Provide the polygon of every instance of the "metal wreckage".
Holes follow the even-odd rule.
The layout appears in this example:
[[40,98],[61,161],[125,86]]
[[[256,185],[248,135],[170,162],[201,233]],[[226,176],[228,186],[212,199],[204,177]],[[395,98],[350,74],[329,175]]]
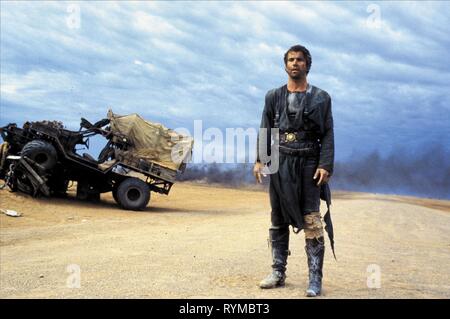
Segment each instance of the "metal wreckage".
[[[182,135],[159,124],[146,121],[136,114],[120,116],[109,110],[107,117],[93,124],[82,117],[79,131],[66,130],[62,122],[50,121],[26,122],[21,129],[14,122],[0,128],[0,133],[4,142],[0,148],[0,177],[12,191],[18,191],[36,196],[65,196],[71,182],[76,182],[76,197],[85,200],[98,200],[101,193],[112,192],[114,199],[122,208],[130,210],[142,210],[148,205],[151,191],[167,195],[176,180],[177,175],[185,171],[187,162],[191,157],[193,145],[193,138]],[[101,135],[108,141],[96,159],[87,153],[79,155],[76,148],[81,146],[89,150],[89,138],[95,135]]]

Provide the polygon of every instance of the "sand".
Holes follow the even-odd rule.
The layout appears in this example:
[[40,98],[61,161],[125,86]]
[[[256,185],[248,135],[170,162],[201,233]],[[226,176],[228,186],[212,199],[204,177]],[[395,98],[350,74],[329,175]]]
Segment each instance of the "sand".
[[[304,247],[304,234],[291,235],[291,255],[288,262],[286,287],[272,290],[260,290],[256,284],[270,272],[271,255],[267,245],[268,229],[270,225],[270,207],[267,192],[257,188],[235,189],[189,183],[177,183],[168,196],[153,193],[146,211],[137,212],[122,210],[115,203],[110,193],[103,194],[99,203],[76,201],[72,187],[66,199],[33,198],[27,195],[0,190],[0,209],[10,209],[23,213],[22,217],[10,217],[0,213],[0,298],[265,298],[303,298],[307,282],[307,268]],[[450,201],[364,193],[334,192],[333,197],[332,216],[334,221],[337,261],[333,258],[327,241],[324,271],[323,298],[450,298]]]

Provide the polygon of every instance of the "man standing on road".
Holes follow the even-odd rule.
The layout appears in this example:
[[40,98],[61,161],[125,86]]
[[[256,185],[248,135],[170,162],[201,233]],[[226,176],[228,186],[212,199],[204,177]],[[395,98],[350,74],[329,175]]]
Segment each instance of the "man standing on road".
[[[262,150],[271,150],[271,137],[279,141],[278,170],[270,175],[271,226],[269,230],[273,258],[272,273],[258,284],[262,288],[273,288],[285,285],[287,259],[289,253],[289,224],[293,227],[295,234],[304,228],[309,272],[309,285],[306,291],[306,296],[313,297],[321,295],[322,283],[322,271],[324,256],[324,243],[323,228],[320,213],[320,198],[327,200],[327,205],[331,203],[328,181],[333,172],[334,158],[334,138],[331,99],[328,93],[314,86],[308,84],[307,79],[312,60],[309,51],[301,45],[295,45],[286,52],[284,57],[285,69],[288,75],[287,85],[271,90],[266,94],[258,146],[257,161],[254,166],[253,173],[260,184],[262,171],[265,165],[270,166],[270,162],[264,162]],[[331,219],[328,211],[324,218],[332,246],[333,242]],[[272,137],[271,128],[279,129],[279,133]],[[272,161],[275,154],[271,154]]]

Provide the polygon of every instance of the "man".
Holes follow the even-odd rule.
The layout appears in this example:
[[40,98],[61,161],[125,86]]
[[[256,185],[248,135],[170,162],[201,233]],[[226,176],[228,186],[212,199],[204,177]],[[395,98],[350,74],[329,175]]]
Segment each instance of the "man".
[[[313,297],[321,295],[322,283],[322,270],[324,255],[324,243],[323,228],[319,209],[321,195],[330,205],[330,195],[327,183],[333,172],[334,158],[334,142],[333,121],[331,109],[331,99],[327,92],[308,84],[307,79],[312,60],[309,51],[301,45],[295,45],[288,50],[284,56],[285,70],[288,75],[287,85],[271,90],[266,94],[259,139],[257,161],[254,166],[253,172],[257,182],[261,183],[262,168],[272,163],[263,160],[263,150],[271,150],[271,137],[279,141],[278,154],[269,154],[273,161],[275,155],[279,155],[278,170],[270,175],[271,226],[269,230],[273,258],[272,273],[259,283],[261,288],[274,288],[285,285],[287,259],[289,253],[289,224],[293,227],[295,234],[304,228],[309,274],[309,285],[306,291],[306,296]],[[325,218],[331,243],[333,245],[331,220],[328,211]],[[271,128],[279,128],[279,133],[275,136],[271,136]]]

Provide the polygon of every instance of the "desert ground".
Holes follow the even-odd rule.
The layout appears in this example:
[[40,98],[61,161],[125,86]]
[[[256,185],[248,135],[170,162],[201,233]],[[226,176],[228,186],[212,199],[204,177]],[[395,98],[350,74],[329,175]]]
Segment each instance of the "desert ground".
[[[0,298],[289,298],[305,298],[303,294],[307,284],[307,271],[303,232],[296,235],[291,233],[291,255],[288,262],[286,287],[270,290],[260,290],[256,284],[270,272],[271,256],[267,243],[270,214],[268,195],[264,190],[256,188],[232,188],[190,183],[177,183],[168,196],[153,193],[148,208],[140,212],[122,210],[115,203],[110,193],[103,194],[99,203],[82,202],[75,199],[73,187],[69,191],[69,197],[64,199],[33,198],[27,195],[0,190],[0,209],[9,209],[22,213],[21,218],[0,214]],[[450,298],[450,201],[364,193],[334,192],[332,210],[335,233],[337,261],[333,259],[327,240],[322,298]],[[323,202],[322,213],[327,209]]]

